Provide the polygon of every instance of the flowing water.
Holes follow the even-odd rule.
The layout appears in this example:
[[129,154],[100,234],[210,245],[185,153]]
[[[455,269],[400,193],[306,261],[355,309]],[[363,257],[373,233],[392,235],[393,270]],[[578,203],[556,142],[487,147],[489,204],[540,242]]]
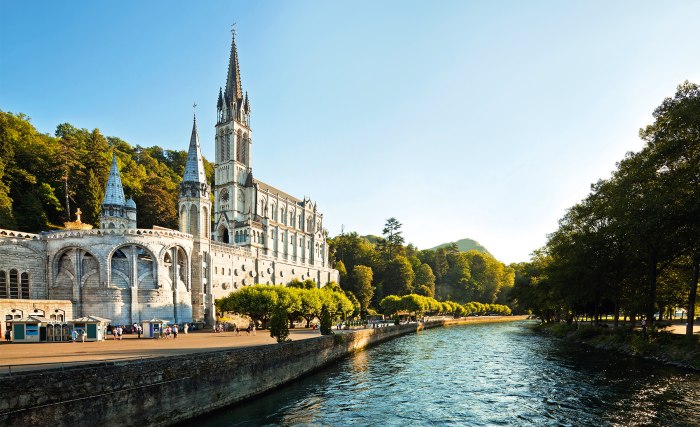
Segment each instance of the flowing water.
[[691,371],[661,366],[652,362],[566,343],[533,333],[528,322],[482,324],[430,329],[415,335],[404,336],[353,355],[319,372],[242,405],[218,411],[196,420],[195,424],[203,426],[249,426],[253,425],[286,426],[414,426],[547,425],[568,426],[632,425],[700,426],[700,375]]

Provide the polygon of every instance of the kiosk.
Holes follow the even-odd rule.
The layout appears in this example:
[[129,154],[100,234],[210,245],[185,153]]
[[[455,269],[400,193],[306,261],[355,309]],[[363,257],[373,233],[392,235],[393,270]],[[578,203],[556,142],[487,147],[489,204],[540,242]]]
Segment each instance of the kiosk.
[[24,318],[10,320],[12,335],[12,341],[19,343],[48,342],[63,341],[68,335],[68,326],[62,322],[36,315],[30,315]]
[[94,316],[85,316],[80,318],[74,319],[69,322],[73,329],[77,331],[78,335],[78,341],[82,341],[80,337],[84,329],[87,333],[85,341],[101,341],[106,339],[106,327],[112,320]]
[[145,338],[159,338],[163,335],[163,330],[167,325],[169,321],[168,320],[156,319],[155,318],[150,320],[142,322],[143,336]]

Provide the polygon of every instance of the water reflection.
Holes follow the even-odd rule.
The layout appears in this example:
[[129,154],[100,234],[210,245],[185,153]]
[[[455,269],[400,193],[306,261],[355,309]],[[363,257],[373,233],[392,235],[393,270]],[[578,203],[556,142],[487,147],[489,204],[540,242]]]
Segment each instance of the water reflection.
[[433,329],[417,335],[406,336],[353,355],[333,366],[282,389],[238,407],[208,415],[195,423],[210,426],[279,425],[384,425],[388,426],[485,425],[602,425],[625,426],[657,425],[686,426],[700,425],[700,376],[695,373],[660,366],[641,360],[590,349],[583,349],[536,335],[523,324],[507,323]]

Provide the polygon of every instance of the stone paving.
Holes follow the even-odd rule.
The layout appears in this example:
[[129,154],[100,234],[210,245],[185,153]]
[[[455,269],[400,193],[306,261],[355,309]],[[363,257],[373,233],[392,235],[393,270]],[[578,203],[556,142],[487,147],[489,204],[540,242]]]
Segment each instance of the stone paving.
[[[243,330],[238,337],[234,332],[213,333],[209,330],[180,334],[175,338],[148,339],[144,338],[138,339],[136,335],[124,335],[121,341],[110,338],[100,342],[88,342],[24,343],[8,343],[4,341],[0,344],[0,375],[6,375],[9,368],[13,372],[64,366],[107,359],[144,358],[178,355],[229,349],[237,347],[276,344],[275,339],[270,337],[268,330],[258,330],[256,335],[248,335]],[[320,332],[307,329],[290,329],[290,340],[300,340],[320,336]]]

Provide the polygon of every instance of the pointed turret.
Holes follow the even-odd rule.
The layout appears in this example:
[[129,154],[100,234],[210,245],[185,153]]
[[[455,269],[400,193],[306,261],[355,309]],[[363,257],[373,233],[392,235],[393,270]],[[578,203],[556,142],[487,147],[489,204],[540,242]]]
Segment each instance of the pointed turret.
[[217,104],[217,110],[222,110],[223,108],[223,100],[222,89],[220,86],[220,89]]
[[226,87],[226,91],[233,99],[230,100],[233,102],[240,102],[243,98],[242,86],[237,53],[237,49],[235,41],[235,31],[232,31],[232,41]]
[[183,179],[183,183],[185,182],[206,183],[206,178],[198,136],[196,119],[196,115],[195,113],[188,155],[188,159],[186,163]]
[[125,206],[126,201],[120,176],[120,173],[117,162],[116,153],[114,153],[104,199],[102,205],[112,205]]
[[122,228],[136,228],[136,207],[135,203],[132,199],[126,200],[121,180],[119,168],[117,162],[116,153],[113,153],[113,158],[104,198],[102,205],[102,211],[100,217],[100,228],[105,229]]
[[245,93],[244,109],[246,113],[249,113],[250,111],[250,107],[248,95],[247,90]]

